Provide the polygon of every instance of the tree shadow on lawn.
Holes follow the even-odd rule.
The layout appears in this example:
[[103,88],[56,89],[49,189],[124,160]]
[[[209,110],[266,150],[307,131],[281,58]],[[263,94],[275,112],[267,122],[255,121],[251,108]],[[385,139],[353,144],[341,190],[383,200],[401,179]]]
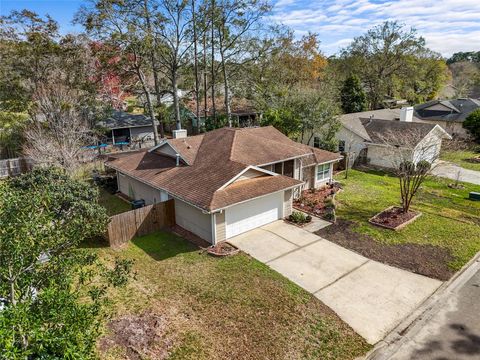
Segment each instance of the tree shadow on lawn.
[[164,231],[160,231],[147,235],[135,238],[131,242],[132,244],[142,250],[154,260],[159,261],[174,257],[180,254],[190,253],[192,252],[199,251],[199,248],[186,240],[172,233]]

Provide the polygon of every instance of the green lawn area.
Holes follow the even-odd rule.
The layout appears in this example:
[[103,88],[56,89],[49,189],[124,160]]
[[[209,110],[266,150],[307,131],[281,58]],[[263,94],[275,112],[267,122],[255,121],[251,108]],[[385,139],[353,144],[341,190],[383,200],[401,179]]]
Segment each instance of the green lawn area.
[[[95,248],[103,258],[109,259],[114,255],[135,260],[136,278],[130,282],[126,289],[114,290],[112,312],[115,319],[127,314],[141,314],[145,312],[166,317],[167,328],[162,342],[170,343],[168,359],[353,359],[369,350],[370,346],[325,305],[305,291],[263,264],[242,253],[228,258],[215,258],[201,251],[185,240],[171,233],[162,232],[135,239],[126,249],[116,251],[108,248]],[[100,354],[101,359],[123,358],[122,347],[114,346]]]
[[342,183],[344,190],[337,195],[339,205],[337,212],[338,218],[352,220],[355,224],[354,231],[368,235],[380,242],[388,244],[402,244],[411,243],[423,245],[427,244],[447,248],[456,259],[448,264],[454,270],[460,269],[480,248],[480,202],[471,201],[467,199],[469,191],[480,191],[480,186],[464,183],[466,189],[458,190],[447,187],[449,180],[430,178],[425,181],[413,203],[413,209],[421,211],[423,215],[405,228],[397,232],[376,227],[368,223],[368,219],[377,213],[392,205],[399,205],[400,196],[399,191],[398,178],[379,172],[363,172],[351,170],[346,181],[343,173],[337,174],[337,180]]
[[440,159],[454,163],[464,168],[474,170],[480,171],[480,163],[472,163],[467,160],[472,158],[480,156],[480,153],[473,150],[447,150],[441,152]]
[[116,196],[110,193],[103,188],[99,186],[98,188],[99,192],[99,203],[106,208],[108,216],[111,216],[131,210],[130,204]]

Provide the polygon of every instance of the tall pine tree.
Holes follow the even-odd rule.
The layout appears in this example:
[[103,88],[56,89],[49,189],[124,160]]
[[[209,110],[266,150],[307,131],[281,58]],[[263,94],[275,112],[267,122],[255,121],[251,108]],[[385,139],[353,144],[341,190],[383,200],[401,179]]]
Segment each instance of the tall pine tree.
[[359,78],[355,75],[350,75],[345,81],[342,88],[341,92],[341,96],[342,110],[346,113],[352,113],[365,111],[367,109],[366,102],[366,96],[364,92]]

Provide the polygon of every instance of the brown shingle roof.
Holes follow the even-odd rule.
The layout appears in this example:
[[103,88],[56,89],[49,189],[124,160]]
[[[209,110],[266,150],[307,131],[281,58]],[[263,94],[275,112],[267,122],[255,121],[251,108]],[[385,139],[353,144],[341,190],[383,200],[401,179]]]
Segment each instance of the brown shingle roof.
[[220,188],[249,166],[255,166],[275,162],[294,157],[301,157],[308,161],[318,163],[337,160],[342,158],[337,154],[317,149],[294,142],[272,127],[244,128],[240,129],[226,128],[215,130],[204,134],[181,139],[167,140],[189,165],[175,166],[175,159],[158,153],[141,151],[132,153],[127,156],[113,157],[107,161],[107,165],[142,181],[156,188],[160,188],[185,201],[208,211],[216,210],[240,202],[302,184],[302,182],[282,175],[270,175],[234,183],[221,190]]

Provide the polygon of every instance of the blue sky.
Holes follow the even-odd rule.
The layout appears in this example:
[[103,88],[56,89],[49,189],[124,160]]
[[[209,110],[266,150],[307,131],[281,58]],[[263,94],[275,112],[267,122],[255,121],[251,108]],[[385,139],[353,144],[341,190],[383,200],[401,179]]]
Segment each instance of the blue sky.
[[[475,50],[480,51],[480,0],[318,0],[314,1],[302,0],[275,0],[274,11],[271,17],[272,21],[281,22],[295,30],[298,35],[305,34],[310,31],[318,33],[320,38],[322,51],[328,55],[333,54],[346,45],[356,36],[360,35],[370,28],[386,20],[398,20],[409,26],[415,27],[426,40],[430,48],[441,53],[446,56],[450,56],[453,52]],[[41,14],[50,13],[61,25],[64,32],[81,30],[71,25],[71,19],[83,0],[0,0],[0,14],[4,15],[9,13],[12,9],[20,9],[27,8]]]

